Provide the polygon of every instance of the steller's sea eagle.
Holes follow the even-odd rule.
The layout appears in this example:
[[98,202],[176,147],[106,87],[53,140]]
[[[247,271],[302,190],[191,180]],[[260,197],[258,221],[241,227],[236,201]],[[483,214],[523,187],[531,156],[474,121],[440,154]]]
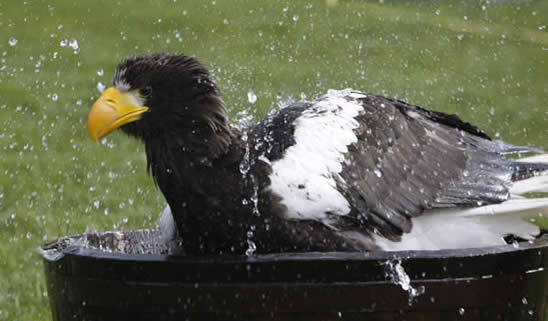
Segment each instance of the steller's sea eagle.
[[[329,90],[327,94],[312,101],[292,103],[286,107],[272,112],[264,119],[243,129],[231,126],[217,86],[206,69],[196,58],[183,55],[147,54],[125,59],[115,70],[111,87],[104,91],[89,113],[88,125],[90,137],[95,141],[118,128],[144,142],[148,169],[168,202],[162,221],[164,233],[171,237],[181,235],[184,252],[191,254],[253,253],[256,248],[259,253],[294,251],[347,251],[462,248],[502,244],[508,235],[530,240],[541,232],[538,227],[525,221],[524,216],[548,213],[548,198],[526,199],[517,195],[532,191],[548,191],[548,155],[534,148],[515,146],[489,138],[484,132],[454,115],[428,110],[399,100],[352,90]],[[504,157],[516,153],[536,153],[541,155],[519,159]]]

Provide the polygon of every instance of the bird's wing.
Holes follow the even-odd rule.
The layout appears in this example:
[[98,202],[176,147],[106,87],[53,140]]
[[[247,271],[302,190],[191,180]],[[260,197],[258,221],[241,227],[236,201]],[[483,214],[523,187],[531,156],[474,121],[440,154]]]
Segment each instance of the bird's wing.
[[403,232],[409,232],[412,226],[411,219],[423,213],[425,209],[465,205],[492,204],[507,199],[513,171],[512,162],[503,157],[503,153],[513,147],[490,139],[480,130],[452,115],[427,110],[383,97],[346,90],[342,91],[330,91],[328,95],[306,105],[290,106],[258,125],[266,139],[263,145],[269,147],[257,149],[271,162],[270,188],[287,208],[287,219],[313,219],[337,229],[358,229],[374,232],[390,239],[398,239]]

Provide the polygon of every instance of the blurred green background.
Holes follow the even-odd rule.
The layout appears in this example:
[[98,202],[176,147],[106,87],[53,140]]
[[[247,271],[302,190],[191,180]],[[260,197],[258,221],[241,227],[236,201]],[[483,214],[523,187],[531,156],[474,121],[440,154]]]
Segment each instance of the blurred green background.
[[[0,320],[49,320],[50,315],[41,259],[36,250],[40,244],[60,236],[85,232],[154,227],[165,200],[146,174],[142,145],[116,132],[96,146],[87,136],[87,113],[101,86],[109,85],[114,67],[123,57],[148,52],[181,52],[199,57],[211,70],[223,92],[223,97],[234,118],[261,117],[284,101],[313,98],[332,88],[352,88],[402,99],[428,108],[454,113],[486,130],[488,134],[512,143],[548,148],[548,1],[337,1],[181,0],[131,1],[127,0],[55,1],[0,1],[0,225]],[[247,101],[250,89],[258,96],[255,105]]]

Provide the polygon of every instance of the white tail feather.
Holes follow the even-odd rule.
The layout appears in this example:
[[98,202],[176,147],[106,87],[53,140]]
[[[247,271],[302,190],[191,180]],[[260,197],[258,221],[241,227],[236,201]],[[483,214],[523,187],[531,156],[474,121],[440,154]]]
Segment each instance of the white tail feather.
[[538,163],[547,163],[548,165],[548,154],[540,154],[538,155],[517,159],[515,160],[519,162]]
[[[544,171],[530,178],[515,182],[510,189],[510,200],[503,203],[516,204],[520,204],[523,206],[521,210],[516,211],[517,215],[524,214],[527,216],[535,216],[535,215],[548,217],[548,198],[524,199],[515,199],[526,193],[548,193],[548,171]],[[520,162],[539,163],[543,163],[548,164],[548,154],[541,154],[533,156],[519,159]]]
[[[548,193],[548,171],[544,171],[530,178],[515,182],[513,184],[510,189],[511,196],[522,195],[528,193],[538,192],[541,193]],[[544,163],[548,164],[548,154],[543,154],[519,159],[515,160],[519,162],[538,163]]]
[[543,172],[540,176],[536,176],[523,180],[515,182],[512,186],[509,193],[513,196],[518,195],[522,195],[528,193],[538,192],[543,193],[548,193],[548,170],[547,172]]
[[[548,171],[544,171],[530,178],[515,182],[510,189],[511,196],[522,195],[528,193],[548,193]],[[515,161],[526,163],[544,163],[548,164],[548,154],[542,154],[518,159]]]
[[440,209],[427,211],[421,216],[413,219],[413,228],[411,232],[402,236],[401,242],[392,242],[380,237],[376,237],[375,242],[384,250],[392,251],[401,250],[432,250],[479,247],[501,245],[505,244],[503,237],[511,234],[526,239],[531,239],[540,233],[539,227],[526,221],[524,218],[544,215],[548,216],[548,198],[542,199],[513,199],[499,204],[467,209],[460,208]]
[[[548,192],[548,171],[536,176],[514,183],[510,190],[510,198],[503,203],[470,208],[454,208],[430,210],[426,212],[421,216],[413,219],[413,228],[411,232],[402,236],[401,242],[392,242],[380,237],[375,237],[375,242],[384,250],[392,251],[397,250],[434,250],[477,247],[499,245],[505,244],[503,237],[510,234],[526,239],[532,239],[541,232],[539,227],[526,221],[528,217],[534,220],[534,217],[543,216],[548,217],[548,198],[537,198],[529,199],[519,196],[526,193],[535,192]],[[526,158],[526,162],[548,162],[548,154]]]

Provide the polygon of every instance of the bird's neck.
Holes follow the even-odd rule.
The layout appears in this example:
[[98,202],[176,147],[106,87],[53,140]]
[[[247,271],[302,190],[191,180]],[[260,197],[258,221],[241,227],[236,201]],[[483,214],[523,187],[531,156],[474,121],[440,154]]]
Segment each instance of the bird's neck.
[[[146,146],[147,152],[148,168],[161,190],[172,211],[179,232],[183,237],[185,252],[196,253],[218,251],[226,253],[233,251],[243,253],[242,249],[246,247],[245,234],[249,227],[245,219],[253,216],[252,202],[244,201],[251,198],[250,187],[241,169],[246,153],[246,149],[240,136],[234,128],[231,133],[222,133],[218,132],[209,136],[208,141],[215,144],[216,135],[222,135],[223,140],[231,136],[229,143],[223,146],[222,152],[217,152],[218,146],[212,154],[210,147],[195,148],[192,152],[186,144],[178,145],[174,141],[184,142],[183,137],[172,137],[169,144],[158,142],[148,142]],[[231,237],[235,239],[226,240]]]
[[145,140],[145,145],[147,160],[147,168],[161,189],[168,185],[179,188],[186,186],[193,186],[204,179],[203,175],[214,175],[216,171],[241,161],[244,153],[239,132],[227,124],[218,123],[213,126],[208,123],[200,121],[192,121],[192,126],[188,123],[175,126],[176,130],[170,132],[162,133],[161,137],[151,137]]

